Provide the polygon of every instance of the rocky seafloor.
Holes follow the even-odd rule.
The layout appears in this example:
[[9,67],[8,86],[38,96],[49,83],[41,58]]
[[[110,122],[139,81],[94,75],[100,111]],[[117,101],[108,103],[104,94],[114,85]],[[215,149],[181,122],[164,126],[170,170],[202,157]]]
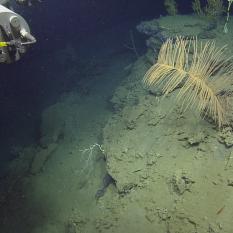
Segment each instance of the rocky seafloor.
[[107,169],[109,173],[116,181],[116,186],[119,195],[123,197],[123,202],[118,223],[125,222],[124,229],[121,223],[111,232],[119,232],[120,227],[122,231],[129,232],[134,231],[139,232],[167,232],[171,233],[194,232],[231,232],[233,228],[231,221],[233,200],[232,196],[233,188],[232,149],[233,137],[231,124],[220,130],[212,124],[202,119],[195,111],[190,109],[185,112],[181,112],[181,106],[174,100],[177,90],[164,98],[159,90],[148,90],[143,87],[141,80],[146,71],[154,61],[154,56],[159,49],[162,42],[168,38],[182,36],[191,38],[195,36],[202,41],[214,39],[217,45],[221,46],[228,44],[228,53],[232,54],[232,34],[223,34],[222,29],[222,24],[218,22],[210,22],[195,16],[178,16],[174,17],[163,17],[157,20],[143,22],[136,28],[149,37],[146,41],[148,53],[132,65],[131,73],[126,80],[117,90],[111,101],[115,109],[115,113],[104,128],[103,140],[107,161]]
[[[24,187],[32,187],[35,194],[37,189],[32,183],[43,186],[43,191],[41,197],[48,202],[54,195],[58,195],[62,204],[43,213],[45,217],[35,217],[39,222],[45,219],[48,213],[59,217],[45,221],[45,227],[37,228],[30,232],[47,233],[58,232],[73,233],[96,232],[104,232],[188,233],[229,233],[233,231],[232,219],[233,213],[233,135],[232,122],[220,131],[213,123],[201,118],[198,113],[191,109],[183,112],[175,97],[177,90],[164,97],[160,90],[145,88],[142,83],[142,78],[150,66],[154,63],[161,44],[168,38],[180,35],[187,37],[197,36],[202,41],[214,39],[219,47],[227,43],[229,47],[228,54],[232,53],[232,32],[224,35],[221,22],[210,22],[205,19],[193,16],[169,16],[141,23],[137,26],[137,30],[146,35],[147,52],[126,68],[127,75],[114,92],[108,103],[112,111],[109,115],[104,114],[85,128],[80,122],[85,120],[90,112],[81,113],[83,100],[76,94],[71,93],[63,97],[61,101],[45,110],[42,116],[40,147],[23,148],[18,159],[11,164],[11,171],[17,179],[12,183],[12,187],[21,178]],[[94,177],[104,177],[106,173],[114,180],[97,200],[92,192],[100,187],[102,180]],[[86,162],[91,166],[97,166],[94,176],[89,176],[87,170],[80,174],[80,169],[85,168]],[[84,149],[87,141],[82,141],[83,136],[91,134],[88,143],[95,142],[97,146]],[[4,207],[7,197],[3,194],[0,200],[0,205]],[[90,148],[98,152],[93,158]],[[93,104],[96,108],[93,114],[97,113],[101,108]],[[77,131],[82,131],[84,135],[76,137]],[[50,195],[46,194],[50,188],[54,190]],[[106,118],[103,125],[103,116]],[[87,156],[82,160],[87,151]]]

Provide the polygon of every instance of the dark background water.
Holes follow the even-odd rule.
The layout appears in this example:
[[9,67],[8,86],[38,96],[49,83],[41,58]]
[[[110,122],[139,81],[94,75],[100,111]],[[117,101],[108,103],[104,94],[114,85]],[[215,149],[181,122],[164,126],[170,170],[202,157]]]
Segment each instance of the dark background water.
[[[36,37],[38,41],[36,45],[31,48],[24,58],[15,64],[7,65],[0,65],[1,69],[0,86],[0,105],[1,109],[0,120],[0,135],[1,145],[0,162],[11,159],[14,155],[10,152],[13,145],[26,144],[35,141],[39,135],[38,127],[40,119],[41,112],[46,103],[52,102],[62,91],[62,85],[67,81],[61,82],[63,78],[61,74],[65,68],[60,67],[59,70],[53,59],[53,54],[63,48],[69,43],[74,47],[79,48],[87,39],[92,43],[95,39],[96,35],[109,29],[120,28],[127,27],[134,24],[134,28],[140,21],[158,17],[166,14],[163,3],[165,1],[151,0],[69,0],[63,1],[51,0],[45,1],[32,7],[16,7],[17,12],[23,16],[28,22],[31,28],[32,32]],[[177,0],[180,12],[186,14],[191,12],[191,1],[183,0]],[[116,36],[120,38],[123,36],[120,30]]]

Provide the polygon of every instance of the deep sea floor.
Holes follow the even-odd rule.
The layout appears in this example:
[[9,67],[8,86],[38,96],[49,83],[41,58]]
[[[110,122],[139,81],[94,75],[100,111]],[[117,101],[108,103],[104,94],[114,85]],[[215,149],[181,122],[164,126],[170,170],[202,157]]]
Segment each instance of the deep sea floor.
[[31,140],[24,138],[24,144],[16,143],[12,144],[12,158],[5,163],[6,171],[0,176],[0,232],[9,233],[82,233],[107,232],[185,233],[189,232],[202,233],[231,233],[233,229],[232,224],[233,180],[232,157],[233,135],[232,124],[220,130],[209,119],[204,121],[194,109],[181,110],[181,103],[175,102],[178,88],[164,97],[159,89],[147,89],[142,84],[143,75],[153,63],[164,38],[179,34],[187,37],[198,35],[202,42],[215,38],[217,47],[229,43],[228,55],[232,53],[232,31],[225,35],[222,32],[222,22],[210,26],[208,21],[192,15],[162,17],[156,20],[142,23],[138,30],[147,35],[146,39],[135,32],[137,22],[129,26],[112,28],[80,44],[67,43],[61,48],[44,55],[44,62],[36,75],[43,77],[43,82],[39,83],[40,91],[34,103],[38,103],[37,116],[31,115],[37,127],[34,133],[30,134],[25,130],[26,135],[37,135]]

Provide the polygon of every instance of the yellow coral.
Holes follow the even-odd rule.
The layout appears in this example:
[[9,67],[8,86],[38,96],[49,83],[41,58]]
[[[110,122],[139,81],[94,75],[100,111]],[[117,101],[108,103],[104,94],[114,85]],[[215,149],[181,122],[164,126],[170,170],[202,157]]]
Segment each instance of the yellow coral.
[[165,0],[164,3],[166,9],[168,14],[171,15],[176,15],[178,11],[177,9],[177,5],[175,1],[176,0]]
[[224,10],[225,12],[225,6],[224,8],[223,1],[221,0],[207,0],[207,4],[205,8],[205,14],[210,17],[218,17],[223,14]]
[[[205,16],[209,18],[215,18],[220,16],[224,13],[226,9],[225,8],[222,0],[207,0],[207,3],[205,7],[203,7],[201,5],[200,0],[194,0],[192,3],[192,7],[195,13],[201,16]],[[203,8],[203,10],[201,9]]]
[[226,21],[224,27],[224,33],[227,33],[228,31],[227,25],[229,21],[230,15],[230,9],[233,2],[233,0],[228,0],[227,15]]
[[230,58],[227,57],[224,52],[225,46],[220,49],[216,47],[214,42],[209,41],[204,44],[198,42],[196,38],[189,40],[182,37],[177,37],[176,40],[168,39],[162,46],[159,53],[157,63],[150,68],[145,75],[144,79],[144,83],[149,86],[158,86],[162,85],[165,95],[180,87],[180,91],[178,93],[178,100],[180,100],[184,109],[195,106],[202,116],[203,117],[211,117],[220,128],[227,122],[226,113],[228,93],[227,89],[232,85],[232,79],[233,65]]
[[192,8],[195,13],[200,16],[202,16],[204,14],[202,8],[201,10],[201,5],[200,0],[194,0],[192,3]]

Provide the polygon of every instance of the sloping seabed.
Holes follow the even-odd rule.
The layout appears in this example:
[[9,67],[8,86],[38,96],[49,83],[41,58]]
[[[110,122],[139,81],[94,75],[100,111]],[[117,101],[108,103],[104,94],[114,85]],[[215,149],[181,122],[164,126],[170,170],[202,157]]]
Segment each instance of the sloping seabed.
[[[233,163],[232,156],[233,136],[231,124],[220,131],[214,124],[203,119],[192,109],[182,112],[180,106],[175,100],[177,90],[164,97],[159,90],[147,89],[142,86],[143,75],[152,64],[163,40],[174,35],[192,36],[197,34],[200,40],[215,39],[218,46],[229,45],[227,52],[231,53],[233,31],[223,35],[221,24],[212,25],[208,21],[192,16],[178,16],[174,17],[165,17],[138,25],[138,30],[148,36],[147,44],[148,52],[129,65],[130,59],[126,62],[127,53],[114,53],[113,65],[106,69],[104,74],[86,88],[90,88],[89,95],[75,91],[63,95],[59,102],[44,110],[42,117],[40,145],[24,148],[19,158],[10,165],[10,174],[1,181],[8,184],[7,189],[2,192],[0,201],[1,209],[1,232],[48,233],[118,232],[179,233],[196,232],[200,233],[213,232],[229,233],[233,231],[232,220],[233,211],[231,207],[233,203]],[[107,172],[114,180],[104,187],[102,181]]]

